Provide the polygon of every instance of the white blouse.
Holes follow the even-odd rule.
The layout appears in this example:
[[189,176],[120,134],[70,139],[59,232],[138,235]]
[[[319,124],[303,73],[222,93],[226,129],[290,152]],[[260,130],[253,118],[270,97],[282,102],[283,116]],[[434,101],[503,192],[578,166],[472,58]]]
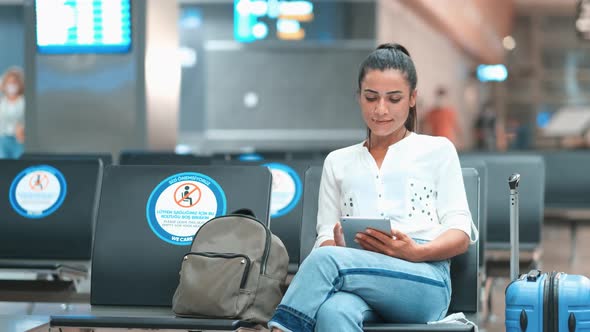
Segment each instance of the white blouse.
[[325,159],[320,187],[318,207],[316,248],[326,240],[333,239],[333,228],[342,216],[377,217],[390,218],[391,227],[401,231],[415,239],[433,240],[448,229],[457,229],[463,231],[475,242],[479,234],[473,226],[473,239],[471,233],[473,222],[467,202],[459,159],[454,145],[446,138],[411,133],[410,135],[389,147],[380,169],[366,147],[361,143],[331,152]]

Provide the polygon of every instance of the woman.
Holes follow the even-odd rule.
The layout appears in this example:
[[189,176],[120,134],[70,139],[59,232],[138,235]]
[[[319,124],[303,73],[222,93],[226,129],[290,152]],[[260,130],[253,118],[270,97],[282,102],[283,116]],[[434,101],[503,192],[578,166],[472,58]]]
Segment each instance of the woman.
[[[452,143],[446,138],[415,134],[416,118],[417,77],[414,65],[407,50],[398,44],[383,44],[371,53],[361,65],[358,81],[358,98],[368,133],[365,142],[329,153],[325,161],[320,189],[316,247],[300,268],[269,324],[273,331],[362,331],[363,321],[380,321],[404,323],[422,323],[442,319],[447,312],[451,293],[449,259],[466,251],[470,243],[472,220],[468,207],[457,153]],[[343,216],[380,217],[390,218],[392,227],[390,235],[369,229],[356,235],[356,240],[364,250],[346,248],[339,220]]]
[[20,157],[23,151],[23,145],[25,136],[24,131],[24,112],[25,106],[24,95],[24,78],[21,70],[16,68],[10,68],[3,76],[0,85],[0,89],[4,95],[0,99],[0,158],[9,158],[14,159]]

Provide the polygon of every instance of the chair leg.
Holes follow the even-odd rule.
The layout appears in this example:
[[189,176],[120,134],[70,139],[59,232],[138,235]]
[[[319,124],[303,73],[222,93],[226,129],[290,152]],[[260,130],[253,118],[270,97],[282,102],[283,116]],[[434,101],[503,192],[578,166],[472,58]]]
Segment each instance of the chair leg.
[[486,278],[484,292],[485,294],[484,299],[485,303],[484,301],[486,307],[484,313],[485,311],[484,319],[487,323],[493,319],[493,305],[492,297],[494,278],[489,276]]
[[487,295],[486,289],[487,275],[484,271],[485,271],[485,268],[484,268],[480,270],[479,277],[479,296],[478,311],[480,314],[480,319],[485,322],[485,318],[487,315],[487,309],[488,311],[487,302]]
[[481,320],[484,321],[487,316],[488,312],[487,296],[485,286],[485,281],[481,284],[480,291],[480,307],[479,311],[481,315]]
[[574,266],[575,260],[576,262],[577,232],[577,223],[576,221],[572,221],[571,223],[570,221],[570,261],[569,259],[570,266]]

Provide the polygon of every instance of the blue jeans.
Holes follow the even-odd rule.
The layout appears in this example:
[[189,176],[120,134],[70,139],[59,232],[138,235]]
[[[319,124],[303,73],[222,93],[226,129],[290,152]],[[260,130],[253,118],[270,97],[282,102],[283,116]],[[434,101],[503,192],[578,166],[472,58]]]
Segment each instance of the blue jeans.
[[24,148],[23,149],[23,144],[19,143],[14,136],[0,136],[0,158],[7,159],[16,159],[20,157],[23,152]]
[[446,315],[451,295],[450,266],[448,261],[421,263],[414,263],[368,251],[341,247],[321,247],[312,251],[310,255],[303,263],[295,276],[269,324],[269,328],[276,327],[286,331],[362,331],[363,322],[423,323],[441,319]]

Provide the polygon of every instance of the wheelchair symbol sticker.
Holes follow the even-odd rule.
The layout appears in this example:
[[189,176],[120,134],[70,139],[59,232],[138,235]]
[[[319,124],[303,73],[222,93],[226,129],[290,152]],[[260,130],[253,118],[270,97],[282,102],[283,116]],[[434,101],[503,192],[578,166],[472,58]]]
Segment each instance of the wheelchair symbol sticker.
[[46,165],[39,165],[26,168],[18,174],[12,182],[9,193],[9,200],[12,207],[17,213],[26,218],[35,219],[43,218],[51,214],[61,207],[65,199],[67,188],[67,184],[64,175],[54,167]]
[[287,214],[295,208],[301,198],[302,192],[302,185],[301,180],[297,172],[287,165],[280,163],[267,163],[262,165],[269,168],[272,174],[271,206],[270,210],[271,214],[271,218],[279,217]]
[[168,243],[176,245],[190,245],[196,232],[206,222],[215,217],[226,213],[226,199],[224,191],[215,180],[203,174],[191,172],[176,174],[167,178],[155,187],[149,198],[146,207],[146,215],[149,226],[156,236]]

